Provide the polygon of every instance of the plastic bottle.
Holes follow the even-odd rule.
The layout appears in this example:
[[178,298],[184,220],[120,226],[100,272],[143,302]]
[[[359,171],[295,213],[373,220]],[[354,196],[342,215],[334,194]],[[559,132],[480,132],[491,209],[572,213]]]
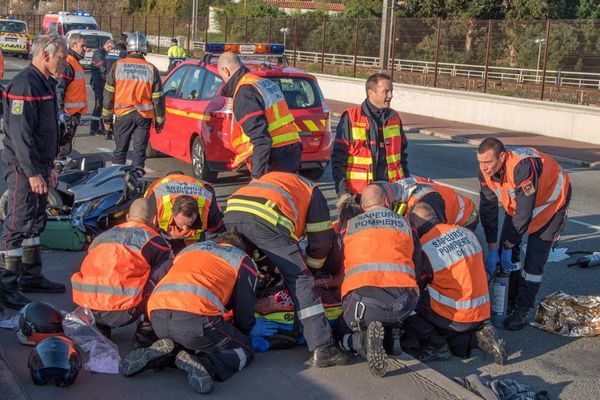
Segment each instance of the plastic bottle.
[[509,274],[504,272],[502,268],[498,268],[491,283],[490,288],[491,312],[491,319],[494,326],[501,327],[503,322],[507,315],[509,286]]

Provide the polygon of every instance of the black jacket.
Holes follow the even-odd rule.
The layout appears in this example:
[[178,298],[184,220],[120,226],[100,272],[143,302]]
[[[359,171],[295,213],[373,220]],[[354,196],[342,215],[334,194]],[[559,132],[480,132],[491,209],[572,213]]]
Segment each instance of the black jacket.
[[3,139],[4,150],[2,154],[3,167],[15,165],[19,171],[28,177],[40,175],[40,168],[50,167],[58,152],[59,129],[58,125],[56,95],[55,88],[57,83],[52,77],[47,78],[34,66],[30,64],[10,81],[7,85],[3,99],[5,135]]
[[258,272],[256,266],[250,257],[246,257],[239,269],[234,290],[227,308],[233,310],[235,326],[244,334],[248,334],[254,326],[255,322],[254,306],[256,302],[256,297],[255,290]]
[[92,58],[90,67],[91,75],[91,80],[104,81],[106,78],[106,57],[107,53],[102,47],[94,51]]
[[[379,109],[373,105],[366,99],[361,105],[361,109],[363,113],[369,120],[369,125],[370,129],[367,133],[367,141],[369,145],[373,160],[373,181],[381,180],[388,181],[385,148],[382,147],[384,143],[383,132],[383,127],[389,118],[395,114],[395,111],[389,108],[385,109]],[[336,192],[340,194],[347,192],[346,174],[348,159],[349,142],[351,139],[351,126],[347,112],[344,112],[341,117],[336,129],[336,136],[331,157],[332,171]],[[405,134],[401,125],[400,128],[402,139],[401,165],[405,176],[410,176],[407,161],[407,142]]]
[[[56,77],[58,81],[56,88],[56,92],[58,111],[60,113],[64,113],[64,99],[70,83],[74,80],[75,76],[75,72],[71,64],[65,61],[62,69]],[[83,58],[82,56],[73,51],[74,50],[69,49],[67,54],[74,57],[79,61]]]
[[118,43],[115,47],[106,53],[105,61],[105,65],[106,71],[105,78],[106,80],[106,74],[112,73],[111,72],[115,62],[125,57],[127,53],[125,47]]

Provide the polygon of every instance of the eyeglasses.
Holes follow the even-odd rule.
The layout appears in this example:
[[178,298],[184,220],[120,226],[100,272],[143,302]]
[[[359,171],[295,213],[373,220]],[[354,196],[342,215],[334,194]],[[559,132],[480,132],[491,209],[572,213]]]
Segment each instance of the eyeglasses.
[[46,51],[47,48],[51,45],[58,42],[61,39],[57,37],[54,37],[46,44],[42,50],[42,52]]

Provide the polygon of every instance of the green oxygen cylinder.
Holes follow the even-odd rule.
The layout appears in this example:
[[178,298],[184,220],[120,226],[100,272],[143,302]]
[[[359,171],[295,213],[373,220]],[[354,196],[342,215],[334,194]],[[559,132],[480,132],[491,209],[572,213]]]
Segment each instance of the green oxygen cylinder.
[[509,278],[510,274],[503,271],[501,267],[498,267],[490,285],[491,317],[492,324],[498,327],[501,327],[503,322],[507,315],[509,288]]

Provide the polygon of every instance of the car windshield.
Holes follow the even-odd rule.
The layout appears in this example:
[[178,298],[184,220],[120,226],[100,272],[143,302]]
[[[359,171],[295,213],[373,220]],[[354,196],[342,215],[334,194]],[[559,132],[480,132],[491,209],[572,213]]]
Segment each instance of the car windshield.
[[109,37],[105,36],[91,35],[84,35],[85,40],[86,48],[91,49],[97,49],[104,45],[107,40],[109,40]]
[[24,22],[6,21],[0,21],[0,32],[7,33],[14,33],[23,34],[27,33],[26,25]]
[[64,25],[64,29],[65,33],[69,31],[77,29],[86,30],[98,30],[98,26],[96,24],[90,23],[67,23],[65,24]]
[[287,77],[269,76],[268,78],[279,86],[286,100],[287,105],[291,109],[302,109],[316,107],[321,105],[321,99],[316,81],[310,78],[294,77]]

